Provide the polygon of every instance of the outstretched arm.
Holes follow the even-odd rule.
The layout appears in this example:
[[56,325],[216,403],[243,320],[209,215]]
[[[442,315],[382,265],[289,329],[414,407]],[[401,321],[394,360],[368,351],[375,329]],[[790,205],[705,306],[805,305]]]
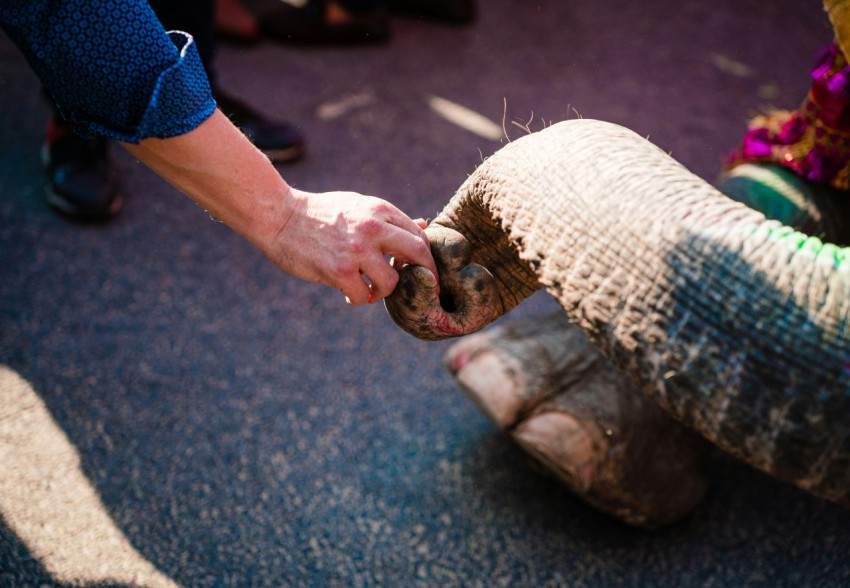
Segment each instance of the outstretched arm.
[[394,290],[399,277],[387,260],[389,256],[425,267],[436,275],[436,269],[423,228],[390,203],[377,198],[350,192],[309,193],[291,188],[268,160],[219,110],[189,133],[166,139],[147,138],[136,144],[122,143],[128,151],[177,188],[254,245],[282,269],[293,276],[342,290],[351,305],[378,302]]

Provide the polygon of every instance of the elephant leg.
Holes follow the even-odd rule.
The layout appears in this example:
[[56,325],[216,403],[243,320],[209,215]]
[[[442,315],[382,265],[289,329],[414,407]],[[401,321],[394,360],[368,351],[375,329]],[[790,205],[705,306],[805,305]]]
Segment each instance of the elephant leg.
[[636,134],[610,123],[580,119],[557,124],[512,142],[487,159],[467,180],[427,229],[435,259],[446,253],[436,276],[422,267],[400,265],[398,286],[385,304],[395,322],[423,340],[473,334],[542,286],[558,301],[566,315],[639,390],[668,413],[723,450],[766,473],[823,498],[850,505],[850,437],[847,417],[850,407],[850,251],[792,229],[726,197]]
[[445,354],[444,363],[473,401],[499,427],[581,498],[598,509],[633,525],[652,528],[678,520],[690,512],[701,500],[707,488],[707,458],[711,447],[702,438],[675,421],[645,397],[597,351],[580,329],[569,324],[562,312],[498,327],[461,339]]
[[850,195],[847,191],[805,180],[789,169],[764,163],[744,163],[724,173],[718,183],[718,189],[729,197],[761,212],[768,218],[777,220],[806,234],[819,237],[822,241],[844,246],[850,245]]

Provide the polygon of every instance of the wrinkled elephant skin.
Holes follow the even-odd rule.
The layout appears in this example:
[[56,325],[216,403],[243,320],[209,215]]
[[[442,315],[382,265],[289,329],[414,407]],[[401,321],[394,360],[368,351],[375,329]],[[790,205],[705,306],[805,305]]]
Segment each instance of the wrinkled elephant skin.
[[[427,230],[439,268],[439,286],[417,267],[400,267],[400,283],[386,305],[395,322],[419,338],[434,339],[470,334],[511,309],[542,286],[561,304],[565,315],[644,396],[715,445],[759,469],[821,497],[850,506],[850,260],[846,250],[798,232],[728,198],[640,136],[617,125],[584,119],[561,123],[511,143],[489,158],[471,175]],[[518,432],[525,426],[530,448],[561,426],[573,436],[577,454],[600,442],[596,431],[548,416],[543,423],[513,426]],[[484,403],[494,423],[510,419],[529,408],[505,391]],[[566,471],[581,492],[601,461],[577,459]],[[452,359],[459,369],[470,358]],[[463,383],[463,370],[455,369]]]

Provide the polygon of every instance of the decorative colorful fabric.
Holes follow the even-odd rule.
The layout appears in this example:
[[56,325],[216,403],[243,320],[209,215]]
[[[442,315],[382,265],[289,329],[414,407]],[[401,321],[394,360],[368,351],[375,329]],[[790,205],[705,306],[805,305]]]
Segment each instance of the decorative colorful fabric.
[[724,162],[724,167],[728,170],[744,163],[764,163],[777,165],[791,170],[804,179],[842,189],[850,189],[850,67],[843,53],[835,43],[821,51],[812,73],[812,88],[797,111],[777,111],[752,119],[741,146],[730,154]]

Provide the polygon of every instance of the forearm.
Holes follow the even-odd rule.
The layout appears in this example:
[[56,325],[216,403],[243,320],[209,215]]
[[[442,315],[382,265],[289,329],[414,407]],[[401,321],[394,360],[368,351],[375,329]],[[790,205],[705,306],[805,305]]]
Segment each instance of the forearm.
[[425,267],[436,275],[436,269],[423,228],[390,203],[380,199],[351,192],[331,192],[316,194],[291,189],[268,160],[220,111],[216,112],[190,133],[167,139],[146,139],[137,144],[123,144],[127,150],[186,195],[253,244],[283,270],[298,278],[323,284],[341,290],[352,304],[377,302],[394,290],[398,277],[385,257],[398,258]]
[[250,142],[220,111],[216,112],[192,132],[168,139],[148,139],[136,144],[122,144],[128,151],[179,190],[242,236],[279,264],[272,250],[274,241],[292,213],[292,191],[265,155],[255,148]]

